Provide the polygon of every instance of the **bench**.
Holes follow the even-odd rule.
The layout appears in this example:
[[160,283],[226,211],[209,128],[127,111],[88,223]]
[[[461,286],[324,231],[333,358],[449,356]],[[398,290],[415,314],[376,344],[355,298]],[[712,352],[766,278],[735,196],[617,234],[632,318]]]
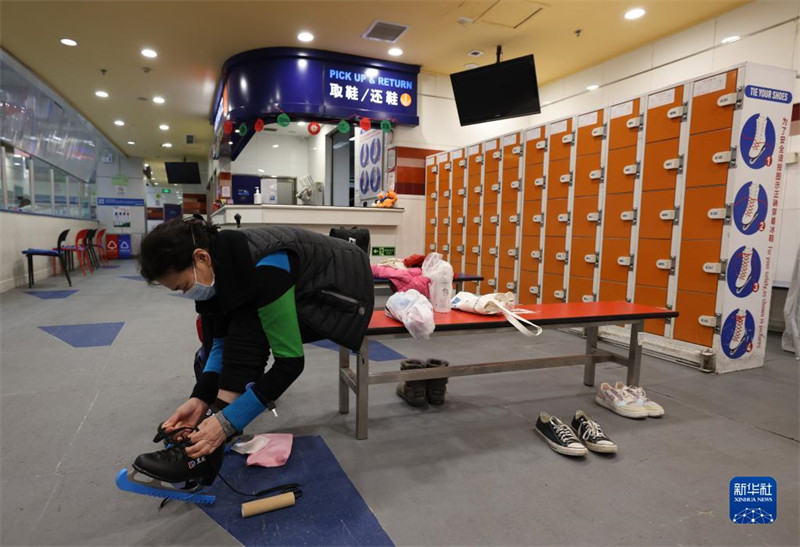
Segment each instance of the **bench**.
[[[612,362],[627,366],[627,385],[640,385],[641,346],[638,339],[646,319],[661,319],[678,317],[677,311],[625,302],[559,303],[517,306],[534,312],[522,316],[543,328],[561,328],[576,327],[586,329],[585,353],[500,362],[480,363],[402,371],[370,372],[369,339],[379,336],[410,337],[403,324],[386,316],[384,310],[375,310],[360,350],[355,356],[356,369],[350,368],[350,352],[347,348],[339,347],[339,413],[349,413],[349,392],[354,391],[356,400],[356,438],[360,440],[368,437],[368,388],[373,385],[409,381],[580,365],[584,365],[584,385],[594,386],[596,362]],[[486,329],[513,328],[502,315],[484,316],[453,310],[448,314],[435,313],[436,332],[468,333]],[[606,325],[631,325],[628,356],[598,349],[598,327]],[[530,343],[529,339],[520,335],[519,344]]]
[[[479,282],[483,281],[484,277],[479,275],[455,274],[453,280],[457,291],[463,290],[463,284],[470,281]],[[375,285],[387,285],[392,287],[392,292],[394,292],[393,286],[389,278],[373,277],[373,281]]]

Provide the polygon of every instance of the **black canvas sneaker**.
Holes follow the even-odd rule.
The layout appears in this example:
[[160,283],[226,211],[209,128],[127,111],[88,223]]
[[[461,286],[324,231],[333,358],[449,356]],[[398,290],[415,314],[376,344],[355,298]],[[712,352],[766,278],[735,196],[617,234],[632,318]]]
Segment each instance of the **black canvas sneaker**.
[[587,453],[587,449],[576,436],[572,429],[558,418],[550,415],[545,412],[541,412],[534,429],[537,434],[541,436],[550,447],[550,448],[559,453],[570,456],[585,456]]
[[617,453],[618,449],[617,445],[609,438],[603,432],[599,424],[581,410],[578,410],[575,415],[572,421],[572,427],[577,433],[588,449],[596,452],[605,453]]

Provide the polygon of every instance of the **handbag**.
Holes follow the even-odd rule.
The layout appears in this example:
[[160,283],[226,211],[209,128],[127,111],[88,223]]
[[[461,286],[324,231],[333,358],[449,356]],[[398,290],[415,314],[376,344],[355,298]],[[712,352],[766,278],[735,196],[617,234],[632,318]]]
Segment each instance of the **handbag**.
[[356,245],[369,255],[370,251],[370,234],[368,229],[356,227],[348,228],[342,226],[338,228],[331,228],[330,231],[329,236],[348,241]]
[[[542,332],[542,328],[519,315],[521,313],[534,313],[528,310],[514,309],[514,296],[512,292],[502,293],[492,293],[480,296],[462,290],[456,294],[451,303],[452,308],[481,315],[491,315],[502,314],[508,322],[524,335],[530,337],[538,336]],[[529,330],[523,323],[532,327],[533,331]]]

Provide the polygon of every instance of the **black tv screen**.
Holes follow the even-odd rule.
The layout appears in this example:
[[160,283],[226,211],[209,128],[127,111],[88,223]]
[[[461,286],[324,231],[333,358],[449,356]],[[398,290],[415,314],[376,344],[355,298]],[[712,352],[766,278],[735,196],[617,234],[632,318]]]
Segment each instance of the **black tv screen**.
[[540,102],[533,55],[526,56],[450,75],[461,126],[540,113]]
[[165,166],[167,175],[167,180],[169,184],[201,184],[198,162],[165,162]]

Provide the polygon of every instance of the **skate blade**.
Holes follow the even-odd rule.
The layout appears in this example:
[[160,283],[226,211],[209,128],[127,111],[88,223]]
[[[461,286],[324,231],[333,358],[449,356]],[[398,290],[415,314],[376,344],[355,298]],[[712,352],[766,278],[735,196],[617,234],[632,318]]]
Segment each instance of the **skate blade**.
[[184,491],[165,486],[164,483],[155,479],[145,482],[134,478],[136,472],[123,469],[117,473],[115,482],[118,488],[124,491],[165,499],[172,499],[176,500],[210,505],[215,503],[215,495],[205,494],[200,491]]

